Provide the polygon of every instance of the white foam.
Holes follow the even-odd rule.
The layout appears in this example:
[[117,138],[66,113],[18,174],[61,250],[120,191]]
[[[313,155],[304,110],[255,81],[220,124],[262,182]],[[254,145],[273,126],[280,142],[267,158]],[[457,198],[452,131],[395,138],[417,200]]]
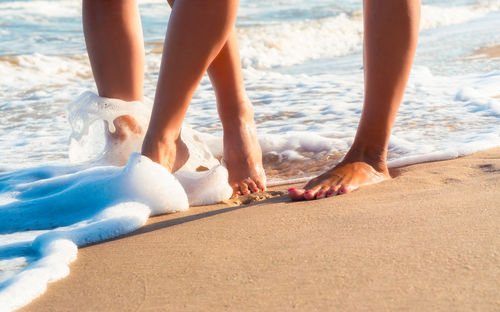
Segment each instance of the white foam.
[[[190,151],[190,160],[175,176],[160,165],[137,153],[144,137],[144,133],[127,133],[126,137],[118,140],[110,135],[116,132],[115,121],[117,117],[130,116],[143,130],[147,128],[151,106],[138,102],[131,102],[102,98],[90,92],[86,92],[68,106],[69,120],[72,127],[70,156],[78,164],[67,166],[44,166],[0,174],[1,207],[0,212],[0,249],[10,248],[18,251],[2,262],[5,272],[1,275],[0,294],[1,309],[8,311],[19,308],[44,292],[48,283],[59,279],[69,274],[68,264],[76,259],[77,247],[127,233],[143,225],[149,216],[189,209],[189,205],[203,205],[216,203],[229,198],[233,194],[228,182],[227,169],[220,165],[197,132],[189,128],[183,128],[182,136]],[[129,155],[129,160],[125,167],[119,167]],[[26,241],[26,233],[37,232]],[[209,169],[203,172],[194,172],[199,168]],[[31,253],[35,255],[32,260],[26,255]]]
[[[299,64],[305,61],[310,60],[348,55],[354,52],[359,52],[362,48],[363,32],[362,11],[349,14],[342,13],[333,17],[257,25],[253,27],[244,27],[238,28],[238,37],[242,58],[243,68],[269,68]],[[450,25],[461,24],[500,9],[500,3],[494,2],[482,2],[475,5],[468,5],[453,7],[443,7],[428,5],[422,5],[420,30],[427,30]]]
[[179,181],[187,194],[190,206],[208,205],[221,202],[230,198],[233,193],[232,189],[228,183],[228,172],[226,168],[221,165],[218,165],[207,172],[197,172],[182,170],[177,171],[174,175]]
[[[113,140],[110,135],[116,131],[114,124],[115,119],[122,116],[131,116],[145,130],[148,125],[151,112],[151,105],[138,102],[129,102],[113,99],[100,97],[91,92],[86,92],[68,105],[69,121],[72,127],[70,150],[70,159],[73,163],[102,164],[118,166],[124,164],[124,159],[128,159],[131,153],[140,152],[145,132],[138,134],[131,134],[121,141]],[[228,179],[227,169],[221,166],[216,157],[220,158],[222,155],[214,154],[206,143],[209,139],[210,135],[203,134],[187,126],[181,130],[181,136],[189,151],[189,159],[175,175],[179,179],[187,194],[190,206],[212,204],[229,198],[232,194],[232,190],[227,183]],[[220,144],[220,147],[215,147],[216,150],[222,150],[222,145],[220,140],[215,139],[216,143],[211,146]],[[203,169],[205,172],[196,172]]]
[[3,19],[14,20],[24,20],[36,22],[45,21],[49,20],[49,18],[64,17],[68,17],[72,16],[77,17],[81,15],[81,3],[73,1],[65,1],[61,0],[57,1],[44,1],[37,0],[33,1],[11,1],[0,3],[0,15]]
[[[149,206],[153,214],[172,212],[188,209],[187,198],[182,187],[172,175],[163,167],[138,154],[133,154],[125,168],[110,166],[90,168],[74,173],[28,183],[18,184],[10,187],[11,191],[19,201],[3,206],[0,212],[3,220],[9,221],[0,228],[2,233],[44,229],[49,223],[53,227],[65,226],[74,223],[91,216],[104,207],[120,202],[141,202]],[[33,216],[27,220],[26,216]],[[58,215],[57,219],[53,215]]]
[[[0,250],[18,249],[18,255],[10,255],[15,261],[10,264],[10,269],[19,271],[4,273],[0,285],[0,293],[1,311],[9,311],[19,308],[44,292],[47,284],[69,275],[68,265],[76,259],[77,247],[117,236],[134,230],[143,225],[150,215],[169,213],[188,209],[188,205],[212,204],[229,198],[232,194],[232,190],[227,183],[227,171],[222,165],[202,173],[183,171],[176,174],[190,195],[189,201],[183,186],[165,168],[138,154],[132,154],[127,165],[123,168],[111,166],[89,168],[78,172],[57,176],[57,172],[72,172],[70,168],[50,171],[51,177],[27,183],[19,183],[22,177],[32,178],[39,168],[26,169],[18,174],[11,173],[3,180],[5,188],[17,201],[5,204],[0,207]],[[20,269],[28,252],[37,255],[26,267]],[[8,263],[4,263],[3,270],[9,269]]]
[[[70,137],[69,157],[72,163],[102,164],[113,165],[124,165],[127,161],[130,154],[136,152],[140,152],[141,148],[148,125],[152,107],[149,100],[144,103],[135,101],[129,102],[115,99],[100,97],[88,90],[68,105],[68,120],[72,129]],[[194,172],[200,168],[207,170],[221,164],[214,156],[205,142],[206,136],[186,125],[181,132],[181,136],[188,148],[190,156],[188,160],[181,169]],[[125,127],[126,137],[117,140],[111,136],[117,131],[114,124],[116,119],[125,115],[137,122],[142,131],[138,133],[129,130]]]
[[26,89],[33,88],[39,85],[49,85],[60,84],[64,82],[77,82],[83,79],[90,79],[92,76],[90,67],[87,56],[83,55],[68,56],[46,55],[38,53],[31,54],[0,56],[0,71],[4,74],[8,76],[9,80],[0,79],[0,86],[3,90],[9,86],[26,86]]
[[[68,120],[71,126],[72,130],[70,137],[69,157],[71,162],[76,163],[89,162],[105,164],[122,165],[126,163],[131,153],[140,151],[145,132],[148,126],[151,112],[151,105],[149,101],[144,103],[136,101],[129,102],[116,99],[112,99],[100,97],[88,90],[67,106],[68,112]],[[112,140],[111,135],[117,131],[114,123],[117,118],[122,116],[130,116],[138,125],[142,131],[139,133],[132,131],[126,131],[127,138],[123,140]],[[129,130],[125,126],[124,129]]]
[[344,14],[340,14],[339,16],[317,20],[310,20],[291,22],[269,25],[263,25],[250,28],[238,28],[238,38],[242,56],[242,63],[244,67],[267,68],[301,63],[306,60],[344,55],[348,54],[359,49],[362,43],[362,24],[360,18],[351,18]]
[[426,30],[449,25],[461,24],[473,19],[481,17],[489,13],[500,9],[500,3],[497,1],[482,1],[477,4],[473,5],[449,7],[443,7],[427,5],[422,5],[420,27],[422,30]]
[[[222,155],[213,154],[205,140],[208,136],[205,136],[199,132],[193,129],[188,126],[183,126],[181,133],[181,137],[187,146],[189,151],[189,158],[187,162],[183,166],[181,170],[194,172],[201,168],[208,169],[214,168],[220,165],[219,160]],[[220,149],[222,149],[222,145],[220,145]]]
[[[34,237],[31,248],[38,257],[18,273],[1,284],[0,301],[5,311],[13,310],[25,304],[45,291],[46,284],[66,276],[69,272],[68,264],[76,259],[76,247],[117,236],[131,231],[143,225],[150,215],[175,212],[188,209],[188,199],[183,188],[176,178],[161,166],[138,154],[133,154],[126,167],[98,167],[28,183],[10,185],[9,190],[19,200],[0,207],[1,233],[5,235],[14,235],[9,233],[37,230],[47,231]],[[15,242],[10,239],[3,239],[4,248]]]
[[440,151],[436,151],[421,155],[409,156],[390,161],[388,163],[388,168],[394,168],[427,162],[447,160],[469,155],[479,151],[500,146],[500,143],[497,136],[486,135],[483,139],[477,138],[472,142],[464,144],[458,147],[450,148]]

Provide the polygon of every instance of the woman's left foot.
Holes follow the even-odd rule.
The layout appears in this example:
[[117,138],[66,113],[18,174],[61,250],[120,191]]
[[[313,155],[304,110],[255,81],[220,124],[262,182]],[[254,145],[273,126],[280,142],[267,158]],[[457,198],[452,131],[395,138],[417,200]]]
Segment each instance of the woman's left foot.
[[252,110],[249,110],[248,114],[242,118],[233,120],[224,124],[224,161],[228,170],[229,176],[229,183],[233,189],[233,193],[242,195],[266,190],[266,176],[262,164],[262,151],[258,141],[254,119]]
[[384,164],[378,171],[371,165],[363,161],[348,162],[344,161],[317,177],[311,180],[305,185],[304,189],[298,189],[292,188],[287,191],[290,198],[295,201],[317,199],[338,195],[346,194],[356,189],[361,186],[382,182],[391,178],[388,170]]

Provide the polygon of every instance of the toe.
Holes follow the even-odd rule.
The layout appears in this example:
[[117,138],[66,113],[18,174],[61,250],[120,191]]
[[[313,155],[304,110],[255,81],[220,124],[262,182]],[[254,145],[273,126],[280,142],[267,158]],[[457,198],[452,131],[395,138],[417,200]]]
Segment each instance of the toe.
[[239,183],[239,186],[241,194],[245,194],[243,195],[249,194],[249,189],[247,183],[244,181],[243,181]]
[[321,199],[326,197],[326,193],[322,192],[318,192],[315,198],[317,199]]
[[309,200],[311,200],[315,198],[315,194],[314,194],[309,190],[308,190],[304,192],[304,199]]
[[301,189],[290,188],[289,190],[288,188],[288,195],[291,200],[295,201],[304,200],[304,194],[305,190]]
[[337,192],[337,188],[336,186],[332,186],[328,188],[326,192],[326,197],[335,196]]
[[316,187],[312,189],[310,189],[305,191],[304,196],[304,197],[306,200],[310,200],[315,199],[317,194],[318,194],[319,188],[320,187]]
[[265,183],[264,183],[259,179],[257,179],[256,182],[257,188],[262,191],[265,191],[266,189]]
[[253,193],[259,192],[259,190],[256,184],[253,180],[249,179],[248,179],[245,181],[250,192]]
[[338,191],[340,186],[338,185],[333,185],[333,187],[332,185],[327,193],[331,194],[329,195],[327,196],[333,196],[338,195]]
[[340,195],[342,195],[350,192],[352,189],[349,185],[345,184],[343,184],[343,185],[339,187],[337,194]]
[[232,184],[231,186],[233,190],[233,195],[241,195],[240,188],[238,184]]
[[327,197],[327,193],[329,189],[329,186],[324,186],[320,188],[316,196],[316,199],[324,198]]

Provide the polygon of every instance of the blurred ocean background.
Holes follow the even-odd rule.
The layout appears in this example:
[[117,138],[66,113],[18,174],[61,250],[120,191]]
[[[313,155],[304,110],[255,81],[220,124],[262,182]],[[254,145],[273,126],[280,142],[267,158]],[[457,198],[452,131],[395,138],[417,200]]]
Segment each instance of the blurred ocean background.
[[[362,1],[311,0],[306,2],[295,0],[241,0],[237,22],[238,36],[247,89],[255,108],[259,137],[264,150],[265,165],[271,182],[312,175],[338,160],[349,147],[355,132],[363,101],[362,48]],[[500,144],[500,62],[498,57],[488,56],[481,49],[500,46],[500,0],[435,0],[423,1],[420,38],[414,67],[391,139],[389,158],[393,165],[422,160],[431,155],[447,158]],[[0,171],[46,164],[67,164],[69,160],[68,138],[71,131],[67,118],[66,105],[85,91],[96,91],[88,60],[82,32],[80,1],[2,1],[0,8]],[[153,99],[161,56],[161,50],[170,11],[166,1],[147,0],[139,2],[143,25],[146,51],[145,88],[146,97]],[[216,112],[215,99],[208,79],[204,79],[197,91],[184,123],[199,132],[221,138],[221,126]],[[215,155],[221,146],[211,146]],[[221,140],[209,140],[211,145]]]

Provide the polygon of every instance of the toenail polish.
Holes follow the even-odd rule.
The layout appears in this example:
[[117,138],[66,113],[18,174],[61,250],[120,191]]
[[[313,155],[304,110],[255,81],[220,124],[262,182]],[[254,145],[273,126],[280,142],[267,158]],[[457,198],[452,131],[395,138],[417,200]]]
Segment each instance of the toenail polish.
[[305,194],[310,194],[311,192],[310,191],[306,191]]
[[345,192],[345,191],[343,189],[338,192],[343,193]]
[[317,196],[318,197],[322,196],[322,193],[318,193]]
[[289,188],[288,191],[293,191],[297,189],[294,188]]
[[333,193],[330,192],[326,193],[326,196],[331,196],[332,194]]
[[254,189],[254,192],[258,192],[259,190],[258,189]]

